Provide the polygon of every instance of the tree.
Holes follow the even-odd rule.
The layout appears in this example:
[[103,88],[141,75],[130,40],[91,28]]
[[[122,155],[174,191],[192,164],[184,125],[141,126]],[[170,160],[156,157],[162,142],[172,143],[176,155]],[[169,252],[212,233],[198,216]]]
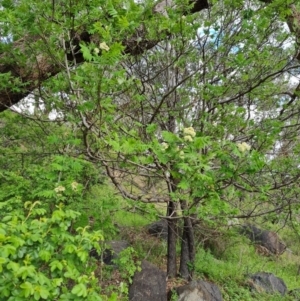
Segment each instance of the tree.
[[[97,44],[100,35],[105,34],[105,29],[101,28],[101,23],[115,23],[116,27],[122,29],[124,52],[133,55],[137,55],[157,44],[157,39],[151,40],[147,38],[147,30],[140,21],[146,18],[151,18],[153,14],[165,14],[167,8],[175,4],[171,1],[163,1],[155,5],[151,2],[144,5],[139,5],[129,0],[122,10],[121,14],[116,22],[117,11],[122,7],[122,1],[108,2],[95,1],[87,3],[65,2],[39,3],[28,3],[8,1],[2,1],[3,10],[2,15],[2,21],[3,27],[2,32],[1,59],[0,71],[2,75],[0,110],[2,111],[15,104],[36,89],[46,80],[62,71],[64,67],[63,59],[65,54],[67,60],[75,65],[83,62],[85,58],[82,54],[80,43]],[[191,2],[188,12],[193,13],[208,7],[207,0],[198,0]],[[18,27],[11,27],[10,20],[15,19],[21,20]],[[51,41],[47,38],[50,36],[54,37]],[[93,25],[100,26],[98,30]],[[62,28],[62,23],[66,25]],[[9,59],[6,54],[10,54]]]
[[[90,30],[90,22],[95,22],[109,16],[114,18],[115,6],[121,5],[119,1],[104,3],[93,2],[79,4],[74,2],[68,4],[51,2],[46,5],[42,1],[39,5],[33,1],[33,5],[20,2],[8,1],[2,1],[3,10],[2,14],[3,26],[1,34],[2,38],[0,71],[2,75],[1,104],[0,110],[2,111],[15,104],[41,85],[44,81],[58,73],[63,69],[56,52],[64,48],[67,58],[77,64],[85,61],[79,46],[80,42],[93,43],[97,39]],[[151,40],[147,39],[147,31],[140,22],[156,13],[165,15],[168,8],[178,11],[173,1],[161,1],[155,5],[150,2],[145,9],[128,1],[127,8],[133,9],[133,15],[136,22],[131,23],[131,35],[123,40],[126,53],[137,55],[157,44],[157,39]],[[274,5],[273,11],[277,10],[280,17],[285,18],[291,31],[298,37],[299,33],[299,22],[297,6],[291,1],[281,5],[280,1],[262,0],[262,2]],[[209,3],[205,0],[191,0],[188,9],[179,10],[179,13],[195,13],[209,8]],[[59,27],[63,22],[67,23],[64,35],[60,37],[59,41],[52,41],[53,52],[49,53],[50,46],[47,40],[47,35],[59,36]],[[46,49],[37,49],[33,52],[33,44],[42,44],[46,42]],[[9,26],[14,19],[22,20],[18,28]],[[43,28],[43,22],[53,25],[47,28]],[[35,15],[41,10],[42,14]]]
[[[29,93],[35,94],[35,105],[42,113],[34,116],[38,122],[45,122],[51,109],[57,111],[56,121],[75,130],[69,132],[70,141],[82,140],[84,144],[74,147],[74,153],[84,153],[88,160],[101,163],[113,183],[124,197],[138,201],[167,203],[167,215],[169,231],[168,246],[168,275],[174,277],[177,272],[176,261],[177,219],[184,219],[181,234],[181,276],[190,278],[195,251],[193,225],[199,219],[208,222],[225,219],[229,216],[244,217],[282,211],[295,203],[298,190],[296,183],[299,177],[298,162],[298,135],[299,126],[296,118],[298,90],[289,87],[289,73],[298,68],[296,42],[283,26],[282,20],[286,20],[297,37],[297,6],[282,6],[282,1],[270,3],[256,2],[248,6],[242,2],[221,4],[217,2],[206,12],[207,2],[194,0],[191,5],[164,1],[154,5],[150,2],[140,5],[130,1],[123,3],[117,1],[101,3],[96,2],[85,3],[40,5],[34,2],[33,11],[27,14],[20,28],[13,28],[3,34],[10,34],[16,42],[1,45],[14,54],[15,62],[6,62],[5,52],[1,55],[4,62],[2,66],[5,91],[2,109],[17,102]],[[27,7],[27,3],[4,9],[4,16],[15,18]],[[243,199],[248,197],[254,199],[251,206],[244,207]],[[32,56],[27,57],[25,44],[31,51]],[[27,33],[27,41],[17,39]]]

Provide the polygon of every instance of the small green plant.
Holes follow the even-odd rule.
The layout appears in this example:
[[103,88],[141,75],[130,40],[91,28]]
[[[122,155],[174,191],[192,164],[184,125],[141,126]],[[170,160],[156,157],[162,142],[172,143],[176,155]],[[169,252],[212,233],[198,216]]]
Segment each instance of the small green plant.
[[80,214],[71,210],[65,210],[62,205],[57,205],[51,215],[47,217],[47,211],[42,207],[40,202],[25,202],[23,212],[12,212],[1,219],[0,224],[0,270],[1,274],[0,291],[0,301],[43,300],[58,300],[62,301],[73,300],[82,301],[80,300],[100,301],[98,282],[94,274],[95,266],[89,256],[89,250],[93,247],[100,251],[99,240],[104,240],[100,231],[89,233],[87,227],[76,229],[76,234],[72,235],[68,230],[71,224]]
[[171,293],[171,297],[170,301],[177,301],[179,296],[178,295],[176,290],[174,289],[172,289]]
[[120,253],[117,259],[113,261],[117,264],[121,276],[124,281],[120,285],[120,289],[121,293],[127,295],[128,293],[128,284],[131,284],[132,282],[133,277],[135,273],[136,272],[141,270],[141,266],[140,268],[141,262],[137,260],[136,259],[136,254],[135,250],[131,247],[129,247],[120,252]]
[[253,300],[251,292],[240,283],[237,283],[236,280],[232,280],[228,278],[227,279],[227,280],[222,287],[224,300],[233,301],[241,301],[239,300],[247,301],[251,301]]

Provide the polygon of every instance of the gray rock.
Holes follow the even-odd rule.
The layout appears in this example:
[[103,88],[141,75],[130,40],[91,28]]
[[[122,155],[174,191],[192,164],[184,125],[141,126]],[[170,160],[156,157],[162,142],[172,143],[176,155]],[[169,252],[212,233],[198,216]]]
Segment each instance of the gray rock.
[[132,283],[129,288],[129,301],[167,301],[166,284],[166,273],[158,268],[152,264],[144,260],[141,265],[141,271],[135,273]]
[[185,285],[178,288],[177,287],[178,301],[223,301],[222,296],[218,286],[213,283],[208,282],[201,280],[195,280]]
[[272,294],[277,293],[279,293],[284,296],[287,291],[287,289],[286,285],[282,279],[275,276],[274,274],[270,273],[263,272],[259,272],[251,276],[249,280],[248,281],[248,285],[249,283],[251,289],[256,291],[259,292],[264,292]]
[[265,248],[272,254],[276,255],[280,255],[284,253],[286,249],[286,245],[281,241],[277,233],[271,231],[265,230],[260,229],[253,225],[247,224],[242,227],[242,233],[246,235],[253,243],[260,245]]
[[150,234],[154,236],[163,238],[163,239],[167,240],[168,236],[168,224],[166,219],[164,219],[154,222],[147,226],[148,232]]

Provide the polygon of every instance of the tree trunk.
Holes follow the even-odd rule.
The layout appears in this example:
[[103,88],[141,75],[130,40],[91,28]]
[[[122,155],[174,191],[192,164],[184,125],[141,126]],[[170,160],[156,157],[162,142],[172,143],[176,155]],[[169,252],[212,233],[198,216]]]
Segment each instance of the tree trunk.
[[177,272],[176,254],[177,228],[177,219],[175,218],[171,218],[176,215],[176,203],[172,201],[169,201],[168,206],[167,214],[168,220],[168,242],[167,263],[167,273],[168,277],[172,278],[176,276]]
[[184,217],[183,218],[184,223],[183,227],[181,245],[180,270],[179,270],[181,277],[187,280],[191,280],[193,275],[193,268],[195,257],[195,245],[193,225],[192,224],[191,219],[186,211],[187,209],[187,205],[186,201],[181,201],[181,206],[183,213]]

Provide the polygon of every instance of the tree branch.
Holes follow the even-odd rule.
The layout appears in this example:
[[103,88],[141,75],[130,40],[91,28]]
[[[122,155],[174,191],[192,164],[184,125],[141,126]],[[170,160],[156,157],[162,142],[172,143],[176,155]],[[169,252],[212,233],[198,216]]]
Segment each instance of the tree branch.
[[[17,51],[21,53],[30,53],[30,45],[37,41],[42,40],[42,36],[28,36],[12,43],[11,47],[11,51],[0,54],[0,76],[9,76],[9,80],[10,84],[5,87],[0,86],[0,112],[1,112],[16,104],[38,87],[45,81],[63,70],[63,65],[58,62],[54,62],[52,58],[45,53],[33,54],[30,57],[22,66],[17,62],[11,59],[11,53]],[[136,31],[134,35],[124,41],[125,53],[133,55],[138,55],[149,49],[153,48],[160,40],[149,40],[146,38],[147,30],[142,24]],[[71,37],[73,50],[68,56],[70,62],[82,63],[84,59],[79,46],[80,42],[90,43],[93,36],[85,31],[80,34],[76,33]],[[172,0],[164,0],[157,3],[153,9],[153,14],[162,14],[167,16],[167,8],[177,9]],[[184,13],[196,13],[208,7],[208,0],[192,0],[190,11]]]

